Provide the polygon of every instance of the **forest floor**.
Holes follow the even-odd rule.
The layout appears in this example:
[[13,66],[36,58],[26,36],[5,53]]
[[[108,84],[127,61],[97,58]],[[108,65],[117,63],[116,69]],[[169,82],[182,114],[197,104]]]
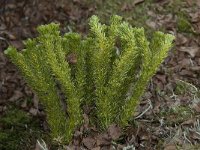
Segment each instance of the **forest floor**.
[[[43,139],[50,150],[58,149],[91,149],[95,150],[106,149],[126,149],[147,150],[156,149],[172,150],[179,149],[187,150],[200,149],[200,66],[200,0],[100,0],[60,0],[56,1],[50,0],[0,0],[0,150],[17,150],[21,149],[26,150],[39,150],[41,139]],[[45,113],[37,98],[29,88],[16,68],[5,56],[3,52],[9,45],[13,45],[19,49],[23,48],[23,40],[37,36],[36,29],[38,25],[54,22],[60,23],[62,32],[74,31],[85,34],[88,32],[88,18],[94,14],[98,15],[102,21],[106,23],[110,15],[115,14],[121,15],[126,20],[134,26],[144,27],[149,37],[153,31],[158,30],[168,33],[173,33],[176,37],[173,49],[170,51],[169,55],[160,67],[157,73],[150,82],[138,108],[135,113],[134,122],[122,134],[117,128],[112,127],[106,132],[102,134],[92,134],[96,131],[87,123],[78,131],[76,131],[73,141],[70,145],[65,146],[52,143],[48,135],[48,126],[45,120]],[[120,136],[117,140],[112,140],[112,136]],[[88,120],[86,115],[85,120]]]

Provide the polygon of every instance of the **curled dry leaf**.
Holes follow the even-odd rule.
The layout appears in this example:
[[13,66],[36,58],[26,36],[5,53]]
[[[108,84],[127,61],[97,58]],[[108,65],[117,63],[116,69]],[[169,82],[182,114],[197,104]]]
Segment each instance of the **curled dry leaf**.
[[105,134],[101,134],[97,136],[96,141],[97,146],[108,145],[110,145],[111,141],[111,140],[108,135],[109,134],[103,133]]
[[181,70],[179,73],[181,76],[192,77],[197,77],[196,73],[195,75],[194,72],[191,71],[186,69]]
[[10,41],[10,44],[18,49],[23,49],[24,47],[23,43],[21,41],[15,40],[14,41]]
[[182,59],[182,60],[178,62],[179,66],[179,69],[186,68],[190,67],[191,65],[191,60],[189,58],[186,58]]
[[190,13],[191,19],[192,22],[195,23],[200,22],[200,11],[198,11],[194,13]]
[[34,116],[36,116],[38,112],[38,109],[32,108],[29,110],[29,113],[33,115]]
[[134,0],[133,4],[134,6],[143,2],[145,1],[143,0]]
[[196,119],[192,118],[188,120],[183,122],[181,125],[184,126],[193,126],[193,125],[195,121],[195,120]]
[[198,46],[193,46],[189,47],[181,47],[177,50],[188,53],[188,55],[189,53],[192,58],[196,56],[197,52],[200,50]]
[[188,38],[183,35],[184,34],[177,34],[176,43],[176,45],[183,45],[187,43],[188,42]]
[[156,77],[158,79],[163,83],[167,83],[167,79],[166,75],[162,74],[157,74]]

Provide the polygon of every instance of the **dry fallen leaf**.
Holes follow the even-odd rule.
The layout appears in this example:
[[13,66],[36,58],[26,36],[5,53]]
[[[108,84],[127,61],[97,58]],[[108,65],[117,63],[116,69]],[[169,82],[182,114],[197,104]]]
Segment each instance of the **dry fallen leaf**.
[[23,97],[23,93],[21,91],[15,90],[13,95],[10,99],[9,97],[9,101],[13,102]]
[[32,108],[29,110],[29,113],[33,115],[34,116],[36,116],[38,112],[38,109]]
[[165,150],[176,150],[177,148],[175,144],[168,144],[170,145],[166,145],[164,149]]
[[198,113],[200,113],[200,102],[198,103],[193,104],[192,108]]
[[194,124],[195,120],[196,119],[192,118],[190,119],[189,119],[183,122],[181,125],[186,126],[192,126]]
[[110,144],[111,140],[108,135],[109,134],[103,133],[105,134],[101,134],[97,136],[96,141],[97,146],[108,145]]
[[161,83],[166,83],[167,81],[166,77],[167,79],[166,75],[162,74],[157,74],[156,77],[157,78],[161,81],[163,82]]
[[84,126],[87,130],[89,126],[89,119],[88,115],[84,113],[83,115],[84,121]]
[[177,50],[188,53],[188,55],[189,53],[192,58],[195,57],[197,53],[200,49],[198,46],[192,46],[194,47],[190,46],[192,47],[181,47]]
[[186,0],[187,4],[191,7],[194,3],[194,0]]
[[22,108],[26,108],[27,106],[27,100],[26,99],[24,100],[23,101],[21,105]]
[[194,23],[196,23],[200,21],[200,11],[196,11],[198,12],[190,13],[191,18],[191,22]]
[[178,62],[179,68],[179,69],[186,68],[190,67],[191,65],[191,60],[188,58],[183,58],[182,60]]
[[133,4],[134,6],[143,2],[145,1],[143,0],[134,0]]
[[92,150],[100,150],[101,148],[99,145],[98,147],[92,148]]
[[132,8],[130,4],[124,3],[121,8],[121,11],[128,11],[132,9]]
[[89,149],[90,149],[94,148],[96,141],[93,137],[87,137],[82,139],[84,140],[82,141],[84,145],[85,146]]
[[200,140],[200,135],[198,133],[194,131],[190,131],[190,137],[195,140]]
[[120,136],[122,133],[121,129],[115,124],[111,125],[108,129],[108,133],[111,137],[113,140],[117,140]]
[[192,77],[196,77],[198,75],[194,74],[195,73],[191,71],[186,69],[181,70],[179,73],[181,76]]
[[5,111],[7,108],[6,106],[0,106],[0,113]]
[[190,67],[190,70],[198,72],[200,71],[200,66],[194,66]]
[[34,96],[32,100],[33,100],[34,107],[38,109],[39,101],[39,99],[35,93]]
[[155,21],[150,20],[152,19],[147,19],[149,20],[146,20],[146,24],[153,29],[156,29],[158,27]]
[[196,0],[196,4],[200,7],[200,0]]
[[10,41],[10,44],[18,49],[23,49],[24,46],[22,42],[20,41],[14,40],[16,41]]
[[176,41],[176,45],[183,45],[187,43],[188,42],[188,38],[186,37],[182,34],[178,33],[177,36]]
[[72,53],[68,55],[67,58],[68,63],[72,64],[76,64],[77,62],[77,56],[73,53]]
[[41,148],[38,143],[37,141],[35,148],[35,150],[41,150]]
[[8,31],[3,31],[5,32],[1,32],[7,35],[10,40],[16,40],[17,39],[15,35],[12,33]]

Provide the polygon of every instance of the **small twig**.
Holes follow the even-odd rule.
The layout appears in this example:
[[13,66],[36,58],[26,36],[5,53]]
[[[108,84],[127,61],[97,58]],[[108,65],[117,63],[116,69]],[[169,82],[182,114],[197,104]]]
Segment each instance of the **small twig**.
[[119,57],[120,54],[120,51],[118,47],[115,47],[116,51],[116,53]]
[[72,28],[68,25],[67,27],[70,33],[74,32],[73,31]]
[[8,42],[9,41],[4,38],[0,36],[0,41],[5,41],[7,45],[10,45],[10,43]]
[[184,138],[191,144],[192,144],[190,140],[186,137],[186,132],[183,132]]
[[191,58],[189,58],[189,60],[191,64],[191,66],[194,66],[194,64]]
[[160,126],[161,128],[164,124],[164,118],[163,116],[160,120],[159,118]]
[[196,131],[194,132],[200,136],[200,133]]
[[192,87],[195,91],[195,92],[199,92],[198,91],[197,87],[196,87],[192,84],[182,80],[178,79],[176,80],[178,81],[188,86],[188,87]]
[[0,9],[0,13],[2,13],[2,15],[5,11],[5,6],[7,1],[6,0],[2,0],[1,2],[0,0],[0,6],[2,6]]
[[149,103],[149,107],[143,111],[140,115],[136,116],[135,119],[137,119],[143,116],[148,110],[153,108],[152,105],[151,101],[149,100],[148,99]]
[[196,128],[200,128],[200,126],[199,119],[197,119],[194,123],[194,127]]
[[170,98],[174,98],[176,101],[178,96],[174,93],[174,92],[172,89],[172,96],[171,94]]
[[135,147],[132,145],[131,145],[124,147],[123,150],[135,150]]
[[41,144],[39,140],[37,140],[38,145],[39,145],[42,150],[48,150],[47,146],[44,140],[42,138],[41,140]]

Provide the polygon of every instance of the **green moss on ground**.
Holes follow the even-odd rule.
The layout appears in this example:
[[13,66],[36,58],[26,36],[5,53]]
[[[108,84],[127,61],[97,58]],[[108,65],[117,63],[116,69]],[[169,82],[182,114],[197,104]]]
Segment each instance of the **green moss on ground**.
[[109,0],[105,1],[99,1],[97,4],[97,8],[95,12],[100,18],[102,20],[105,22],[108,21],[107,19],[110,15],[115,14],[119,15],[126,19],[131,25],[138,27],[142,27],[150,29],[146,24],[146,20],[149,18],[148,13],[148,12],[152,7],[152,0],[145,1],[137,4],[138,5],[134,5],[134,2],[131,0],[126,0],[122,1],[116,0]]
[[178,17],[177,20],[177,28],[179,32],[189,33],[193,33],[193,29],[192,25],[189,20],[188,16],[182,13],[183,14],[180,14],[176,17]]
[[164,121],[166,125],[173,126],[173,125],[177,125],[189,119],[189,118],[193,118],[191,117],[195,114],[194,113],[190,107],[188,106],[176,106],[176,107],[168,109],[169,110],[164,110],[160,112],[160,115],[159,113],[160,118],[164,118],[165,121]]
[[0,149],[3,150],[16,150],[21,149],[25,150],[34,149],[35,143],[36,145],[36,140],[39,139],[43,138],[42,132],[43,132],[40,126],[39,120],[30,116],[28,113],[15,107],[10,107],[0,119]]

